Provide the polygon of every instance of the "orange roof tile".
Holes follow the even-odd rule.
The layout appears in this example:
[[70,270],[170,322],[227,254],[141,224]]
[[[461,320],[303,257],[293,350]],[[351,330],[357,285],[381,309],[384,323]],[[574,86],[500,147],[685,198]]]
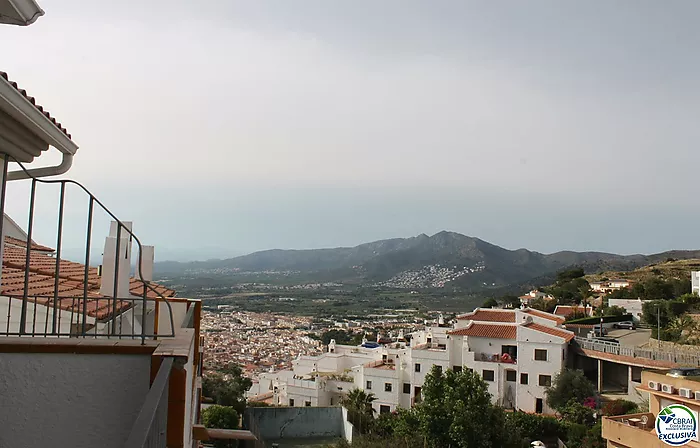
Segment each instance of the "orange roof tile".
[[534,309],[530,308],[523,310],[523,312],[542,318],[550,320],[555,322],[562,323],[565,321],[565,318],[549,313]]
[[[6,235],[5,240],[6,244],[17,246],[24,248],[26,248],[26,241],[12,237]],[[33,251],[34,250],[45,252],[55,252],[54,249],[46,246],[40,245],[32,241],[31,246]]]
[[575,313],[588,314],[589,308],[588,309],[582,306],[576,306],[558,305],[555,309],[554,313],[559,316],[567,317]]
[[473,312],[464,314],[457,317],[458,320],[470,320],[484,322],[500,322],[515,323],[515,310],[482,309],[478,308]]
[[507,325],[489,324],[473,322],[468,327],[448,332],[451,335],[481,337],[503,339],[516,339],[517,330],[516,329],[516,325]]
[[[30,253],[27,296],[38,303],[53,305],[56,275],[56,258],[36,250]],[[21,240],[12,239],[6,242],[3,254],[0,294],[16,298],[24,296],[26,260],[27,252],[24,246],[14,243]],[[64,310],[82,310],[83,306],[81,298],[84,294],[85,265],[62,259],[59,262],[57,306]],[[90,267],[88,271],[88,300],[85,306],[88,315],[101,319],[109,316],[115,311],[120,312],[133,305],[133,301],[125,300],[105,300],[101,304],[99,299],[104,297],[100,292],[101,278],[96,268]],[[151,282],[151,286],[157,291],[147,290],[147,297],[155,298],[161,295],[165,297],[173,297],[176,292],[168,288]],[[144,282],[131,277],[129,287],[130,293],[136,296],[142,296]]]
[[535,323],[529,323],[524,325],[524,327],[558,337],[563,338],[567,342],[574,338],[574,334],[568,331],[559,328],[551,327]]

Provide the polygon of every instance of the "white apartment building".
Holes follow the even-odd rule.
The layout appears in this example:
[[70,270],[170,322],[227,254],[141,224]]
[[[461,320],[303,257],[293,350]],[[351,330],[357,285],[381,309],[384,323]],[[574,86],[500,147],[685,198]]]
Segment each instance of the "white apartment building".
[[455,326],[435,325],[414,333],[410,346],[400,343],[394,343],[371,349],[330,344],[328,353],[315,357],[301,357],[295,362],[293,371],[277,372],[263,375],[249,393],[250,398],[273,391],[274,404],[297,406],[335,405],[349,389],[358,388],[376,396],[373,407],[377,413],[393,412],[398,407],[408,408],[421,400],[421,392],[426,375],[435,364],[445,370],[467,368],[479,373],[486,382],[495,403],[507,408],[518,409],[528,412],[552,413],[545,403],[545,390],[556,374],[564,368],[569,343],[575,334],[561,328],[565,318],[533,309],[502,310],[477,308],[474,312],[458,316]]

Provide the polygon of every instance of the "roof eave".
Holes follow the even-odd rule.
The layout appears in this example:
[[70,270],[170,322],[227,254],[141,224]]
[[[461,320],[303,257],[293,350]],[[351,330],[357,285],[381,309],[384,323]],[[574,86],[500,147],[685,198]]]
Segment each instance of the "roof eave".
[[9,10],[14,10],[16,14],[11,16],[4,15],[0,14],[0,23],[22,26],[27,26],[35,22],[40,17],[44,15],[43,9],[39,6],[35,0],[0,0],[0,3],[4,3],[9,6]]
[[40,138],[63,153],[74,155],[79,147],[48,118],[40,111],[7,80],[0,76],[0,101],[8,105],[9,107],[8,113],[23,124]]

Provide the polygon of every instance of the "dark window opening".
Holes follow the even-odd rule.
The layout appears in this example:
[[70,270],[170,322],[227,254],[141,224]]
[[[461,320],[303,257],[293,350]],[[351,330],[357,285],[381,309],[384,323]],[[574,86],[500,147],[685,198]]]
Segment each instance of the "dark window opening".
[[540,361],[547,361],[547,350],[543,349],[535,349],[535,360]]

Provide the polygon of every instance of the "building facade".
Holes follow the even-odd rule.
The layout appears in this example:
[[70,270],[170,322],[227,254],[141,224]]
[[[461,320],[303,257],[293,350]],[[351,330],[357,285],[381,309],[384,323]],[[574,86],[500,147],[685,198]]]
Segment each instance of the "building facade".
[[455,325],[435,324],[412,334],[411,343],[393,342],[373,348],[336,345],[332,340],[327,353],[314,357],[303,357],[294,362],[293,370],[263,374],[248,394],[251,400],[271,392],[271,403],[292,406],[334,405],[349,389],[358,388],[377,397],[372,406],[378,414],[392,412],[399,408],[408,408],[421,401],[425,377],[433,366],[439,366],[443,371],[469,369],[475,371],[484,379],[495,403],[504,407],[528,412],[551,413],[545,402],[545,391],[555,376],[564,368],[569,344],[575,334],[562,328],[563,318],[536,310],[524,308],[515,310],[481,309],[459,316]]

